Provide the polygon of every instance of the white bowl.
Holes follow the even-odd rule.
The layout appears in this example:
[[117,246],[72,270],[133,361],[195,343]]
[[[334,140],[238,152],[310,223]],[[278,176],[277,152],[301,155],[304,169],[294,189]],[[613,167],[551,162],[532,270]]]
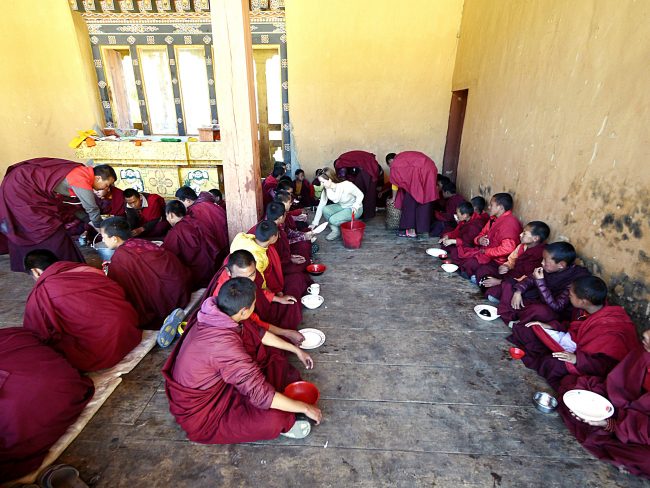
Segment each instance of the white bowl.
[[301,303],[309,309],[315,309],[321,306],[324,301],[323,297],[319,295],[306,295],[301,298]]
[[425,250],[427,254],[434,257],[440,257],[444,256],[446,257],[448,253],[445,250],[437,248],[429,248]]
[[442,269],[448,273],[452,273],[458,270],[458,266],[454,264],[448,263],[446,263],[441,265]]
[[[497,308],[490,305],[481,304],[474,307],[474,310],[478,317],[483,320],[490,321],[494,320],[500,317],[497,312]],[[486,309],[490,314],[489,316],[481,315],[480,312]]]

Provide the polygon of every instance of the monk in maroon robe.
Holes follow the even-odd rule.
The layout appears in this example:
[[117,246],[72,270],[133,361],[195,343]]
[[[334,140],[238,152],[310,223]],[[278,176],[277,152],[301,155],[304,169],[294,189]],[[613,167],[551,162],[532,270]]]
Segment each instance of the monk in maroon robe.
[[76,420],[94,393],[93,383],[89,378],[82,376],[58,353],[44,344],[28,330],[15,327],[0,329],[0,483],[19,478],[38,468],[52,446]]
[[114,186],[111,186],[105,190],[95,192],[96,200],[102,214],[114,216],[126,216],[126,203],[123,190]]
[[[637,346],[604,378],[597,376],[566,376],[562,382],[559,397],[560,403],[558,410],[568,428],[585,448],[595,456],[635,475],[650,478],[650,329],[643,333],[641,346]],[[562,401],[563,393],[573,389],[588,390],[608,398],[615,409],[614,416],[602,421],[586,421],[576,417]]]
[[365,151],[355,150],[340,155],[334,163],[334,166],[337,171],[344,168],[349,169],[357,169],[356,176],[347,179],[355,184],[364,195],[363,202],[363,219],[370,219],[376,215],[377,193],[377,188],[380,166],[374,154]]
[[185,331],[163,369],[170,410],[191,441],[209,444],[227,444],[272,439],[281,434],[288,434],[293,437],[303,437],[310,432],[305,420],[296,420],[294,413],[303,413],[319,423],[321,419],[321,412],[317,407],[292,400],[280,393],[289,383],[299,379],[299,373],[281,356],[277,355],[269,362],[268,346],[294,353],[308,369],[313,367],[313,360],[303,351],[250,322],[249,317],[254,312],[255,286],[248,278],[233,278],[223,285],[216,299],[210,298],[203,302],[195,324]]
[[193,189],[187,186],[184,186],[178,189],[175,194],[176,198],[184,204],[187,210],[187,215],[191,216],[205,226],[212,229],[215,234],[216,244],[220,250],[229,247],[229,242],[227,222],[227,217],[225,209],[216,203],[215,197],[209,192],[201,192],[198,196]]
[[445,200],[445,206],[444,210],[438,210],[434,211],[434,217],[430,233],[431,236],[440,236],[451,231],[456,227],[457,223],[454,217],[455,216],[458,205],[464,202],[465,198],[457,192],[455,183],[449,181],[442,185],[442,193]]
[[173,253],[148,241],[130,237],[130,229],[126,220],[120,217],[114,217],[103,221],[101,228],[102,238],[107,247],[115,250],[108,269],[108,277],[117,282],[124,289],[127,298],[138,312],[140,328],[158,330],[163,321],[172,310],[186,306],[189,300],[192,286],[190,272]]
[[391,165],[390,180],[392,185],[397,186],[398,190],[395,199],[395,208],[401,209],[400,230],[398,236],[416,237],[420,234],[429,234],[433,209],[432,204],[439,196],[437,181],[438,175],[437,168],[433,160],[421,152],[407,151],[398,154]]
[[95,371],[111,367],[120,362],[141,341],[142,333],[138,328],[138,315],[126,298],[123,290],[118,284],[106,277],[103,271],[83,264],[60,261],[49,251],[31,251],[26,258],[26,269],[30,271],[37,282],[27,300],[23,323],[24,328],[31,330],[44,342],[62,354],[72,366],[83,371]]
[[264,180],[262,184],[263,205],[265,206],[273,200],[276,188],[278,184],[280,178],[286,173],[286,169],[283,163],[275,163],[274,167],[272,171]]
[[293,181],[293,194],[298,203],[295,205],[299,208],[302,208],[316,206],[317,203],[314,197],[314,191],[309,181],[305,177],[304,170],[298,168],[295,172],[295,178]]
[[137,237],[153,239],[162,239],[171,228],[165,217],[165,200],[160,195],[148,193],[141,193],[134,189],[130,188],[124,191],[124,196],[126,204],[126,214],[127,220],[132,230],[132,236]]
[[101,222],[101,215],[92,190],[100,190],[108,187],[116,181],[116,172],[109,165],[100,165],[92,168],[67,160],[47,158],[39,158],[22,162],[9,167],[0,186],[0,230],[8,239],[12,271],[24,271],[24,258],[29,251],[37,249],[49,249],[61,260],[80,262],[84,262],[83,256],[64,228],[64,224],[58,216],[58,195],[78,198],[92,225],[98,228]]
[[312,257],[312,244],[311,240],[314,235],[308,227],[301,231],[298,227],[298,222],[296,219],[300,214],[295,215],[296,211],[290,210],[293,199],[291,194],[285,191],[277,191],[275,197],[274,202],[283,204],[285,209],[285,219],[283,227],[288,239],[290,252],[293,255],[302,256],[306,261],[310,262]]
[[162,247],[175,254],[190,271],[192,275],[193,288],[202,288],[208,285],[216,271],[220,268],[228,251],[227,229],[207,225],[202,221],[188,214],[182,202],[176,200],[168,203],[166,207],[167,220],[172,227],[165,237]]
[[[512,335],[506,339],[527,352],[522,360],[527,367],[535,370],[548,381],[551,386],[557,390],[563,377],[569,374],[603,377],[636,346],[636,328],[622,307],[606,305],[607,287],[600,278],[589,276],[576,280],[570,288],[570,299],[574,307],[587,313],[586,319],[569,322],[550,321],[550,323],[532,322],[514,325]],[[565,331],[569,336],[557,335]],[[548,333],[544,329],[552,331]]]
[[481,231],[487,222],[488,218],[487,214],[475,212],[471,203],[467,202],[462,202],[456,207],[455,215],[458,223],[456,227],[452,230],[445,232],[440,239],[439,242],[447,252],[452,261],[458,259],[457,244],[465,248],[470,248],[474,246],[474,240]]
[[522,227],[519,221],[512,213],[513,201],[511,195],[507,193],[498,193],[493,196],[490,202],[489,211],[490,219],[474,241],[476,247],[468,249],[461,245],[457,245],[457,256],[454,261],[460,268],[461,273],[469,277],[475,276],[479,266],[494,262],[498,265],[505,263],[508,257],[515,249],[519,243],[519,237],[522,231]]

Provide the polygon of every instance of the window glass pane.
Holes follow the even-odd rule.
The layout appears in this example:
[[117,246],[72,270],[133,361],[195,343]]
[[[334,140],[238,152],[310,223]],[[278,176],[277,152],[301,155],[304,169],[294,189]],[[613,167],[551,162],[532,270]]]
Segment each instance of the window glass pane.
[[138,100],[138,96],[136,87],[131,55],[127,53],[122,60],[126,89],[128,100],[128,105],[132,123],[142,123]]
[[177,128],[176,117],[169,62],[166,47],[160,48],[139,48],[139,53],[150,124],[152,134],[177,135]]
[[267,98],[268,102],[268,120],[269,124],[282,124],[281,74],[281,64],[280,55],[276,54],[266,61]]
[[188,134],[198,134],[198,127],[211,126],[211,113],[209,101],[208,76],[205,61],[203,46],[178,46],[176,52],[177,62],[179,73],[181,93],[186,129]]

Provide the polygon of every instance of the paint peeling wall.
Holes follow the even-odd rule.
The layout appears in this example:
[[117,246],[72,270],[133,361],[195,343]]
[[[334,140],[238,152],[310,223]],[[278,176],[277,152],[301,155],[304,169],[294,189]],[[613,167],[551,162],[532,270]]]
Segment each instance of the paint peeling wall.
[[483,0],[466,0],[453,81],[453,89],[470,89],[461,149],[459,183],[462,191],[469,195],[508,191],[515,195],[516,212],[523,220],[544,219],[553,229],[553,238],[572,241],[587,265],[609,282],[613,299],[624,305],[639,324],[648,322],[650,315],[650,68],[650,2],[601,0],[544,0],[487,2]]

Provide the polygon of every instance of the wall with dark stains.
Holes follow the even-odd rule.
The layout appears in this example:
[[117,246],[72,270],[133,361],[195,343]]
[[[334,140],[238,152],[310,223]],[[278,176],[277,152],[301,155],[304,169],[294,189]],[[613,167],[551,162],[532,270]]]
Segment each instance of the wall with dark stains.
[[459,187],[467,196],[481,194],[487,197],[493,192],[508,191],[515,195],[515,212],[524,220],[544,219],[553,229],[552,240],[570,240],[588,266],[607,280],[612,290],[612,298],[625,306],[639,324],[648,323],[650,315],[650,68],[650,2],[601,0],[543,0],[486,2],[482,0],[465,0],[452,89],[470,89],[460,156]]

